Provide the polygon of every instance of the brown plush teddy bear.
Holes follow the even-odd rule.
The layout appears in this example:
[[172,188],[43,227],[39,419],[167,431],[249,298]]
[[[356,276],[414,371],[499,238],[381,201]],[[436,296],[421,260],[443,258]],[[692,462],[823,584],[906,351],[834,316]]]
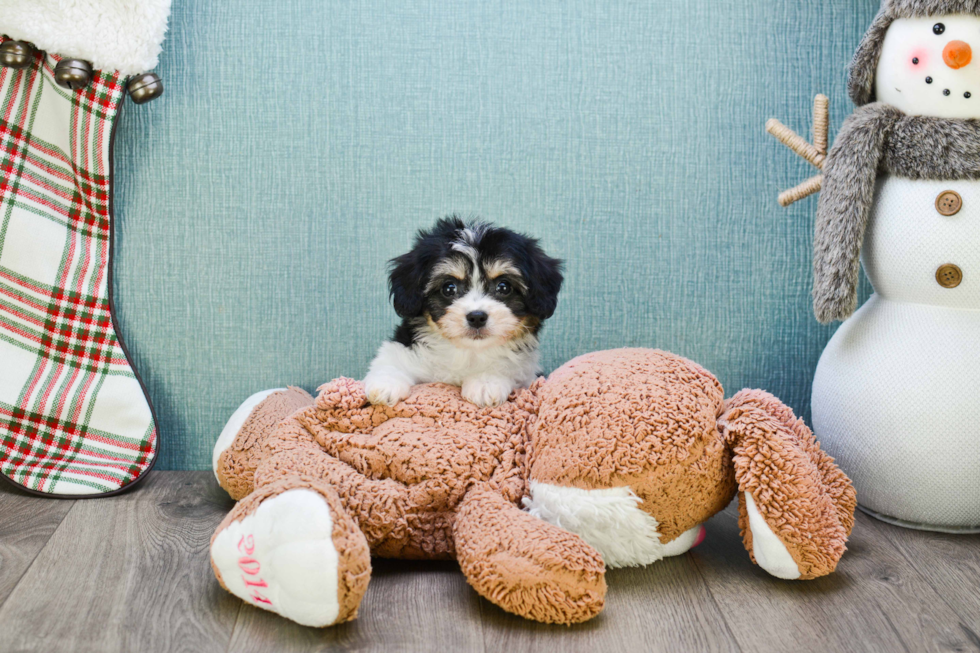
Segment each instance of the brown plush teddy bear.
[[215,471],[220,484],[239,502],[211,539],[211,562],[220,584],[242,599],[308,626],[326,626],[353,619],[370,580],[370,556],[419,559],[457,559],[469,583],[484,597],[508,611],[541,622],[569,624],[590,619],[603,609],[606,567],[648,564],[688,550],[703,538],[703,522],[727,506],[737,493],[744,544],[755,562],[777,577],[809,579],[833,572],[854,522],[855,493],[849,480],[820,449],[808,428],[775,398],[761,391],[742,391],[726,402],[718,379],[698,365],[667,352],[625,348],[579,356],[499,407],[480,408],[463,399],[457,387],[439,384],[416,386],[409,398],[393,407],[369,405],[360,382],[342,378],[322,386],[316,399],[297,388],[259,393],[234,414],[215,448]]

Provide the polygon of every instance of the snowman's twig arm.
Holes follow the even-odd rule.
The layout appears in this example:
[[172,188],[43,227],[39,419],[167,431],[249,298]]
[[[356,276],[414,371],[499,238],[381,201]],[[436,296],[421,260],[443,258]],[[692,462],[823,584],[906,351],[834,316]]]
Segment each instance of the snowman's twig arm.
[[860,107],[845,121],[825,162],[823,187],[817,209],[814,244],[814,308],[816,316],[821,323],[843,320],[850,316],[856,308],[860,250],[874,197],[876,179],[885,146],[896,122],[904,115],[892,106],[876,103]]
[[821,154],[826,155],[828,151],[829,123],[829,98],[823,94],[819,94],[815,97],[814,104],[814,116],[813,120],[814,142],[814,146]]
[[794,131],[775,119],[770,119],[766,125],[766,131],[772,135],[802,158],[818,169],[822,168],[825,157],[814,145],[812,145]]
[[805,181],[799,185],[783,192],[778,197],[778,201],[781,206],[785,207],[821,191],[824,175],[817,175]]
[[[810,143],[791,129],[776,119],[770,119],[766,124],[767,131],[794,152],[818,169],[823,169],[827,153],[829,125],[829,99],[823,94],[815,96],[814,105],[813,120],[814,142]],[[780,194],[778,203],[785,207],[820,191],[822,187],[823,177],[816,176],[795,187]]]

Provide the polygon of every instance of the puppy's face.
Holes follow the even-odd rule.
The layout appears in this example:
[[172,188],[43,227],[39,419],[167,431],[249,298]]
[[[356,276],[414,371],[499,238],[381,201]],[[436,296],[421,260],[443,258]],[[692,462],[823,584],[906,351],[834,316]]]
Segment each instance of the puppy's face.
[[463,346],[476,347],[501,343],[528,333],[539,324],[539,320],[529,313],[524,298],[527,286],[522,274],[512,261],[505,259],[483,261],[465,245],[459,245],[460,252],[442,259],[435,265],[425,288],[425,315],[443,336]]
[[508,230],[481,224],[468,227],[457,219],[441,220],[432,231],[419,234],[413,251],[394,260],[390,282],[395,308],[402,317],[423,319],[432,328],[461,348],[484,348],[535,335],[544,320],[553,315],[562,281],[561,262],[544,254],[535,240]]

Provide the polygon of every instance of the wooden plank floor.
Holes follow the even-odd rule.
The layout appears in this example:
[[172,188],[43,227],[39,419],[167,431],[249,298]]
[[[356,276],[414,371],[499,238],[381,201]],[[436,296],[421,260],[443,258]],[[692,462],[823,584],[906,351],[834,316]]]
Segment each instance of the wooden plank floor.
[[155,472],[138,491],[107,500],[57,501],[35,498],[5,487],[0,490],[0,651],[188,651],[437,651],[443,653],[462,651],[556,651],[935,651],[980,651],[980,536],[953,536],[906,531],[860,515],[848,552],[835,575],[817,581],[793,583],[773,579],[752,564],[741,547],[733,506],[708,523],[708,540],[691,553],[644,568],[608,572],[608,606],[596,620],[571,628],[547,626],[519,619],[480,599],[467,585],[455,564],[378,561],[358,621],[323,631],[302,627],[240,602],[220,589],[210,570],[207,551],[211,532],[233,504],[207,472]]

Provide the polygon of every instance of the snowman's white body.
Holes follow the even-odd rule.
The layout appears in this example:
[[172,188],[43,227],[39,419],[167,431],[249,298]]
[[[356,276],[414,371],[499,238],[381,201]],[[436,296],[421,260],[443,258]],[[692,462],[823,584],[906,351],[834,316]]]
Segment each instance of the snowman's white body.
[[[980,530],[980,181],[915,181],[883,176],[879,181],[863,247],[862,262],[876,294],[840,327],[822,355],[814,379],[812,406],[814,430],[824,447],[853,479],[861,506],[889,519],[935,529]],[[962,196],[963,208],[954,216],[944,216],[935,208],[938,195],[951,190]],[[952,262],[963,271],[963,281],[957,288],[945,288],[936,281],[936,270]]]
[[[980,181],[926,181],[880,176],[862,249],[862,263],[876,294],[840,327],[822,355],[814,379],[812,406],[814,429],[819,441],[853,479],[860,505],[886,519],[912,526],[948,531],[980,531]],[[876,100],[892,105],[909,115],[962,119],[980,119],[980,16],[959,14],[895,20],[886,33],[875,74]],[[936,199],[949,190],[962,197],[962,208],[953,216],[941,214]],[[937,270],[952,263],[962,271],[962,282],[952,289],[937,281]]]

